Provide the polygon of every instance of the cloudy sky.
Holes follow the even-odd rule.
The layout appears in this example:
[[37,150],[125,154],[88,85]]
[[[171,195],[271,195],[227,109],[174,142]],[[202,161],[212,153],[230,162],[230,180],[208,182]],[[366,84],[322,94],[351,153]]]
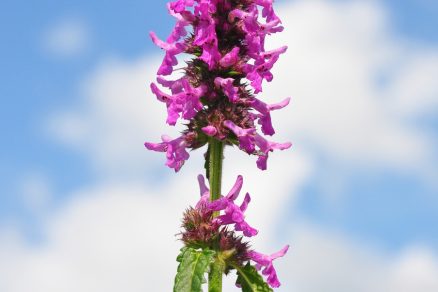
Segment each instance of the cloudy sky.
[[[286,29],[269,40],[268,47],[289,46],[274,70],[275,77],[260,97],[273,103],[291,95],[291,105],[273,116],[277,141],[292,141],[292,150],[271,154],[267,172],[258,171],[252,158],[227,148],[223,189],[230,188],[237,174],[244,174],[244,190],[251,193],[253,200],[247,213],[247,220],[261,231],[253,243],[254,248],[270,254],[289,242],[291,246],[288,255],[277,262],[278,272],[283,285],[278,291],[316,292],[396,292],[438,291],[438,32],[438,4],[433,0],[373,1],[282,0],[275,5]],[[202,172],[203,149],[194,153],[178,175],[164,167],[164,156],[144,150],[143,141],[157,141],[162,133],[175,135],[179,130],[165,126],[165,109],[148,90],[162,56],[161,51],[153,46],[147,35],[151,29],[164,39],[173,25],[172,17],[166,15],[165,1],[73,1],[5,1],[0,13],[1,141],[0,162],[0,292],[65,292],[170,291],[176,266],[175,258],[181,245],[173,236],[178,232],[181,212],[198,198],[196,175]],[[226,279],[226,291],[234,291],[232,276]]]

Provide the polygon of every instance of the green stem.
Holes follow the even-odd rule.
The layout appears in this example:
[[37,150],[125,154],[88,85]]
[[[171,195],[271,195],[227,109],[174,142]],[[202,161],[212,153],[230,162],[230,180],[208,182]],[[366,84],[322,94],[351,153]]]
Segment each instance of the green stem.
[[[219,199],[221,195],[221,187],[222,171],[223,159],[224,143],[220,141],[210,137],[209,144],[209,162],[208,169],[210,188],[210,200],[213,201]],[[225,264],[222,259],[218,258],[211,264],[211,268],[209,273],[208,290],[210,292],[222,292],[222,276],[224,272],[225,268]],[[218,216],[220,212],[215,212],[213,216]]]
[[208,291],[209,292],[222,292],[222,276],[225,270],[225,263],[219,258],[217,258],[213,264],[211,266],[208,279],[209,279],[208,284],[209,284]]
[[209,171],[210,193],[210,200],[213,201],[219,199],[221,194],[221,185],[222,173],[223,157],[224,143],[220,141],[210,137],[209,146]]

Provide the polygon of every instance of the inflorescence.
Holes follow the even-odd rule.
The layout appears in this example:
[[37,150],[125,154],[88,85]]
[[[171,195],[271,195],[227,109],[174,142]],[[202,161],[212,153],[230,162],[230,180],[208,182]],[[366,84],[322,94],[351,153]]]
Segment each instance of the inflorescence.
[[[232,188],[226,196],[222,196],[217,200],[212,202],[209,200],[210,196],[210,192],[204,181],[204,177],[200,175],[198,178],[201,197],[195,208],[190,207],[184,214],[182,222],[183,232],[179,235],[186,246],[195,248],[216,250],[220,252],[224,261],[226,262],[226,273],[236,265],[243,266],[245,262],[252,260],[257,263],[256,268],[263,271],[263,274],[267,276],[267,283],[272,287],[279,287],[280,285],[273,262],[276,258],[281,257],[287,252],[289,246],[287,245],[279,251],[271,255],[266,255],[255,251],[251,249],[248,243],[244,241],[244,237],[251,237],[257,235],[258,231],[249,225],[245,220],[244,213],[251,199],[250,194],[246,194],[240,206],[235,203],[241,190],[243,182],[242,176],[238,176],[237,180]],[[215,211],[223,211],[224,214],[217,217],[212,216]],[[243,235],[237,235],[237,231],[241,231]]]
[[[291,143],[278,143],[267,140],[258,131],[256,125],[260,125],[262,134],[272,136],[275,132],[271,120],[271,112],[282,108],[289,104],[290,97],[276,104],[267,104],[255,96],[262,91],[263,80],[272,81],[273,76],[270,71],[280,55],[287,51],[287,46],[265,52],[265,36],[284,30],[280,20],[274,12],[272,5],[273,0],[179,0],[168,4],[168,12],[177,19],[175,27],[166,41],[162,41],[152,32],[150,36],[155,44],[165,51],[165,57],[158,71],[157,83],[151,83],[151,89],[158,100],[166,104],[168,114],[166,122],[173,127],[179,119],[186,120],[186,128],[180,137],[174,139],[163,135],[161,143],[145,143],[147,149],[166,153],[167,158],[166,165],[178,171],[189,157],[188,149],[196,149],[206,145],[209,136],[222,141],[227,145],[238,145],[241,150],[249,154],[258,156],[257,167],[265,171],[269,152],[277,149],[282,150],[289,148]],[[187,54],[194,57],[185,63],[183,76],[175,80],[169,80],[164,77],[173,73],[178,62],[176,55]],[[158,85],[168,89],[168,93],[164,92]],[[259,18],[264,19],[263,23],[259,22]]]

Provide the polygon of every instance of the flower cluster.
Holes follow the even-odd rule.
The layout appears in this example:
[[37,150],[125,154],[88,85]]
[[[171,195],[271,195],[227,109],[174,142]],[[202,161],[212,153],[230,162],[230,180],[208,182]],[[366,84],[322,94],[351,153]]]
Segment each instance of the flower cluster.
[[[187,246],[198,248],[208,248],[218,250],[224,254],[226,254],[227,270],[231,269],[236,264],[242,267],[244,262],[249,261],[255,261],[257,270],[263,270],[262,273],[267,276],[267,283],[273,288],[281,286],[272,262],[277,258],[285,255],[289,247],[288,245],[279,251],[271,255],[266,255],[250,249],[248,243],[243,241],[243,237],[249,237],[255,236],[258,232],[245,221],[244,213],[251,199],[247,192],[240,206],[234,202],[238,198],[243,182],[243,177],[239,176],[229,193],[212,202],[209,200],[210,192],[204,181],[203,175],[198,177],[200,189],[201,197],[195,208],[188,209],[184,214],[182,227],[185,229],[181,234],[181,238]],[[220,216],[214,217],[213,212],[221,211]],[[243,236],[235,235],[239,231],[243,232]],[[230,225],[233,225],[234,230],[230,229]]]
[[[266,169],[269,151],[288,149],[291,143],[277,143],[268,140],[257,131],[258,124],[262,134],[271,136],[275,133],[271,120],[271,112],[285,107],[290,102],[289,98],[275,104],[267,104],[255,96],[263,90],[263,81],[271,82],[273,78],[271,70],[281,54],[286,52],[287,46],[267,51],[265,49],[265,37],[283,30],[280,20],[273,10],[273,0],[178,0],[167,4],[169,13],[176,18],[176,25],[166,41],[160,40],[154,33],[150,34],[153,42],[166,52],[163,61],[158,71],[157,83],[151,83],[151,89],[158,99],[167,105],[167,123],[174,126],[179,119],[186,120],[186,127],[181,136],[175,139],[163,135],[161,143],[144,143],[147,149],[166,153],[167,159],[166,165],[178,171],[189,157],[188,149],[196,149],[205,145],[210,137],[223,141],[226,145],[236,145],[242,150],[249,154],[258,156],[257,165],[262,170]],[[195,56],[186,62],[186,66],[182,68],[184,75],[174,80],[167,79],[176,69],[178,54],[187,54]],[[160,86],[168,89],[163,91]]]

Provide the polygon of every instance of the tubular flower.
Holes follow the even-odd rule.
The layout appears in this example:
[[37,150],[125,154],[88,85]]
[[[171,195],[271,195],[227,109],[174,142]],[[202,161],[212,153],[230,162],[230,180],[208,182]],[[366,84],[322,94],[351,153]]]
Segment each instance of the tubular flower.
[[185,161],[189,158],[189,154],[186,150],[187,142],[187,136],[182,136],[178,138],[172,140],[169,136],[163,135],[162,138],[163,143],[150,143],[146,142],[145,147],[150,150],[161,152],[166,152],[167,161],[166,164],[169,167],[175,169],[175,171],[179,171],[179,170],[183,165]]
[[249,194],[247,193],[241,205],[239,206],[234,203],[238,196],[242,187],[243,181],[243,177],[239,175],[234,185],[228,194],[228,195],[212,202],[209,201],[210,193],[208,189],[205,185],[204,179],[201,174],[198,178],[201,191],[201,198],[196,206],[198,208],[202,206],[210,211],[224,211],[224,214],[220,215],[213,220],[222,226],[233,224],[236,231],[242,231],[245,236],[250,237],[255,235],[259,232],[252,227],[244,220],[245,218],[244,213],[251,199]]
[[[168,12],[176,19],[175,27],[164,42],[154,32],[149,33],[152,41],[166,53],[158,71],[157,83],[152,83],[150,87],[157,99],[165,104],[167,109],[167,123],[174,127],[179,119],[187,121],[183,134],[191,137],[185,141],[185,148],[196,149],[205,145],[211,136],[227,145],[237,145],[242,150],[249,154],[258,156],[257,165],[260,169],[266,169],[267,153],[285,147],[276,147],[283,144],[279,143],[266,146],[259,137],[258,130],[267,135],[273,135],[275,131],[272,124],[271,112],[284,107],[289,103],[289,99],[269,106],[255,95],[263,90],[263,81],[271,82],[273,78],[271,70],[281,55],[287,51],[286,46],[271,50],[265,50],[265,36],[282,31],[281,21],[273,10],[273,0],[178,0],[167,4]],[[178,62],[178,54],[192,55],[181,69],[184,74],[175,80],[167,80],[164,76],[172,75]],[[168,160],[166,164],[172,167],[176,170],[180,169]]]
[[266,255],[259,253],[255,251],[248,251],[248,257],[252,260],[258,264],[256,266],[259,270],[263,268],[262,274],[267,276],[267,282],[271,287],[275,288],[281,286],[277,276],[276,271],[273,265],[273,260],[274,260],[285,255],[289,248],[288,244],[279,251],[271,255]]

